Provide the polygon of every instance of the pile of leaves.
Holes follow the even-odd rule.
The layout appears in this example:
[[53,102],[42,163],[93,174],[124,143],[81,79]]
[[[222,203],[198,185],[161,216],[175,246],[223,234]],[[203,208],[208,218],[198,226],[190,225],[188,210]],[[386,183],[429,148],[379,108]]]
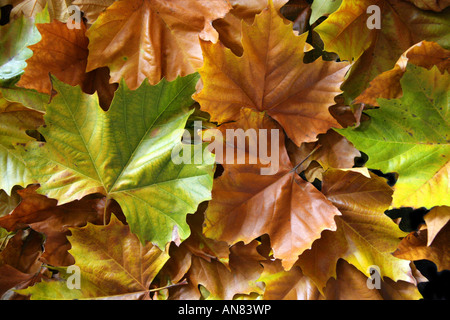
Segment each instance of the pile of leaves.
[[[11,299],[421,299],[418,284],[426,280],[412,262],[427,258],[440,270],[450,269],[449,125],[450,9],[449,1],[389,0],[146,0],[10,0],[2,9],[0,40],[0,297]],[[279,139],[268,142],[279,152],[279,171],[268,176],[260,172],[269,165],[263,159],[237,164],[216,160],[206,141],[190,145],[192,162],[176,164],[170,159],[173,148],[181,147],[183,131],[192,129],[196,121],[225,133],[227,129],[279,129]],[[67,286],[72,264],[81,270],[80,288]],[[73,4],[82,11],[83,18],[78,26],[72,24]],[[377,267],[382,280],[378,289],[367,284],[373,280],[373,266]],[[369,28],[368,19],[380,19],[380,28]],[[375,4],[380,16],[372,16],[366,9]],[[408,228],[407,219],[420,221]],[[193,160],[201,153],[201,162]],[[251,157],[246,147],[245,158]]]

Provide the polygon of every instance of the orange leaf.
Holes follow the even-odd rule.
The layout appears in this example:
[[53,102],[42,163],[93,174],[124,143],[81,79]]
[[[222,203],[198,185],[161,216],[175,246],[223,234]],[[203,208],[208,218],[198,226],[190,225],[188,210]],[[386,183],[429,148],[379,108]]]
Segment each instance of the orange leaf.
[[87,48],[88,40],[85,36],[86,27],[82,23],[80,29],[69,29],[66,24],[56,20],[52,21],[54,22],[36,25],[42,37],[41,41],[29,47],[33,52],[33,56],[27,60],[27,66],[24,73],[17,85],[25,88],[37,90],[39,92],[50,94],[52,89],[49,73],[54,74],[60,80],[73,86],[81,85],[85,79],[85,74],[88,52]]
[[297,37],[293,32],[291,23],[286,24],[272,4],[256,17],[253,25],[242,24],[242,45],[245,53],[239,58],[220,43],[201,42],[205,65],[199,70],[204,84],[202,91],[193,97],[200,103],[201,109],[209,113],[212,121],[223,122],[238,119],[241,106],[263,112],[264,111],[280,123],[290,138],[298,145],[304,142],[316,141],[318,133],[324,133],[332,127],[341,127],[327,109],[334,104],[334,97],[341,93],[339,87],[348,68],[348,64],[317,60],[309,64],[303,63],[306,34]]
[[[278,141],[270,140],[267,148],[272,151],[272,144],[278,143],[279,165],[278,171],[272,175],[261,175],[261,169],[269,164],[262,164],[260,156],[257,164],[234,164],[224,163],[224,174],[214,181],[211,201],[206,212],[204,231],[206,236],[218,240],[227,241],[230,245],[242,241],[248,243],[254,239],[266,233],[270,236],[275,258],[281,259],[285,268],[290,269],[302,252],[311,247],[313,241],[320,237],[321,232],[326,229],[335,230],[334,216],[339,215],[339,211],[311,184],[300,178],[295,172],[289,160],[284,144],[284,136],[281,132]],[[254,129],[259,133],[261,129],[279,129],[278,125],[266,115],[243,108],[239,122],[226,124],[219,127],[221,131],[225,132],[230,129]],[[248,151],[246,155],[247,160],[253,156]],[[254,142],[261,147],[261,141]],[[227,136],[227,146],[231,144]]]
[[208,41],[217,41],[218,35],[210,23],[216,19],[222,17],[230,10],[230,4],[225,0],[202,1],[198,0],[189,1],[181,0],[166,1],[162,0],[122,0],[114,3],[105,10],[87,32],[89,39],[89,53],[87,71],[107,65],[111,71],[111,82],[119,82],[123,76],[128,87],[132,90],[137,89],[146,77],[152,85],[158,83],[163,76],[169,81],[173,80],[178,76],[184,76],[194,72],[202,63],[202,59],[199,38]]

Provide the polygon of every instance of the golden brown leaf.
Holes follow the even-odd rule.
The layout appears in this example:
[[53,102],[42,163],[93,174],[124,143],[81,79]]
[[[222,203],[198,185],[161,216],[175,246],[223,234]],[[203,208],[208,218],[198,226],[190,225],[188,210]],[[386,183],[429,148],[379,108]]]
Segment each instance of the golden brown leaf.
[[[0,218],[0,226],[10,231],[15,231],[26,227],[30,227],[34,230],[46,235],[45,250],[41,258],[45,262],[54,266],[67,266],[74,263],[73,257],[68,252],[71,246],[67,238],[70,234],[69,227],[82,227],[88,222],[100,224],[108,220],[111,210],[120,215],[117,205],[111,205],[106,208],[104,199],[83,199],[79,201],[75,201],[61,206],[57,206],[57,201],[36,193],[37,186],[31,186],[18,192],[22,200],[20,203],[10,214]],[[104,218],[103,215],[106,211],[108,217]]]
[[410,63],[429,69],[436,65],[441,72],[448,71],[450,70],[450,51],[443,48],[435,42],[422,41],[405,51],[395,65],[393,69],[384,72],[380,74],[374,79],[370,83],[369,87],[362,92],[354,101],[353,103],[362,103],[378,107],[377,98],[392,99],[400,98],[402,94],[402,89],[400,84],[400,80],[405,72],[407,64]]
[[388,209],[392,199],[392,189],[387,185],[386,180],[370,173],[370,179],[358,172],[330,169],[325,173],[322,187],[322,191],[329,200],[338,208],[342,215],[335,218],[337,226],[336,232],[323,231],[321,238],[314,243],[311,249],[303,253],[299,260],[299,264],[304,274],[310,277],[320,289],[324,287],[328,279],[336,276],[336,263],[341,258],[352,264],[368,276],[368,268],[372,265],[378,265],[383,277],[389,277],[396,281],[401,280],[413,282],[408,262],[391,256],[400,241],[400,237],[405,235],[392,220],[385,215],[384,211]]
[[[261,158],[251,153],[251,149],[245,150],[246,162],[242,164],[236,164],[224,163],[225,172],[214,182],[211,200],[205,215],[205,225],[203,231],[207,237],[233,244],[242,241],[248,243],[260,236],[267,233],[270,237],[275,258],[282,260],[284,268],[290,269],[302,252],[310,247],[314,240],[318,239],[323,230],[335,230],[334,216],[339,214],[338,210],[311,184],[303,180],[295,173],[291,164],[284,145],[284,134],[280,131],[277,141],[268,134],[269,140],[267,146],[267,150],[272,150],[272,145],[276,145],[279,157],[279,166],[278,171],[271,175],[261,175],[261,168],[267,168],[269,164],[263,164]],[[219,127],[222,132],[231,129],[255,129],[257,136],[261,129],[268,130],[280,130],[278,125],[266,115],[243,108],[239,122],[226,124]],[[225,145],[234,146],[233,140],[227,140]],[[252,164],[248,161],[256,158],[257,164]],[[259,141],[253,141],[254,145],[262,146]],[[234,152],[240,148],[234,148]]]
[[242,43],[244,50],[243,56],[238,57],[220,43],[215,44],[202,41],[202,49],[205,62],[199,71],[203,81],[203,89],[193,97],[200,103],[201,109],[211,114],[211,120],[221,123],[239,118],[240,109],[243,107],[259,111],[265,111],[283,127],[287,134],[298,146],[303,142],[317,141],[317,135],[339,125],[327,109],[334,104],[334,97],[341,92],[339,87],[348,68],[348,64],[325,61],[319,59],[309,64],[303,63],[306,34],[295,36],[291,24],[286,24],[272,4],[256,17],[253,25],[242,24]]
[[448,222],[434,238],[430,246],[427,245],[427,229],[423,229],[416,232],[412,232],[402,240],[398,246],[398,249],[394,252],[394,256],[402,259],[413,260],[411,261],[426,259],[435,263],[439,271],[446,269],[450,269],[450,258],[448,252],[450,252],[449,243],[450,245],[450,225]]
[[111,71],[111,82],[119,82],[122,77],[131,90],[137,89],[144,79],[148,77],[150,84],[156,84],[164,77],[169,81],[173,80],[178,76],[184,76],[193,72],[202,65],[202,56],[198,37],[206,41],[217,41],[218,35],[211,23],[215,19],[222,17],[229,11],[231,5],[225,0],[202,1],[196,0],[187,2],[183,0],[166,1],[156,0],[121,0],[112,4],[96,21],[87,32],[89,39],[89,53],[87,72],[107,65]]
[[263,261],[264,270],[261,276],[258,280],[265,284],[263,299],[268,300],[318,300],[323,298],[312,280],[303,274],[298,266],[295,266],[288,271],[285,271],[282,266],[280,260],[276,260],[272,261]]
[[356,268],[342,259],[338,261],[337,268],[337,278],[329,280],[324,291],[325,296],[327,300],[416,300],[421,298],[421,295],[415,285],[411,283],[403,281],[398,281],[396,282],[388,278],[383,279],[380,283],[380,289],[370,288],[367,285],[368,278]]

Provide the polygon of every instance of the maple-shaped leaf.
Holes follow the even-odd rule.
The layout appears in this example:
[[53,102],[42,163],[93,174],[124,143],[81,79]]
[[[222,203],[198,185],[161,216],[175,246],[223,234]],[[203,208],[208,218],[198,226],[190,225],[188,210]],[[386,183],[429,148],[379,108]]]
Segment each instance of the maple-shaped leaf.
[[373,265],[379,266],[382,277],[388,277],[396,281],[401,280],[412,282],[410,273],[409,262],[392,256],[401,238],[405,235],[391,219],[384,214],[391,202],[392,190],[387,184],[385,179],[370,173],[370,179],[357,172],[334,169],[328,169],[324,174],[324,178],[322,186],[322,193],[338,208],[342,215],[335,218],[337,227],[336,232],[324,231],[320,239],[314,242],[311,249],[304,252],[298,262],[304,274],[310,277],[317,285],[320,290],[324,288],[329,278],[336,276],[336,263],[341,258],[352,264],[369,278],[369,267]]
[[373,279],[370,279],[355,267],[344,260],[340,259],[337,264],[337,277],[329,280],[324,291],[325,298],[328,300],[417,300],[422,298],[422,297],[416,285],[412,283],[403,281],[398,281],[396,282],[388,278],[386,278],[379,282],[380,288],[378,289],[368,287],[368,280],[371,284]]
[[[413,45],[423,40],[436,42],[446,49],[450,49],[450,43],[447,36],[448,30],[448,21],[450,17],[450,10],[446,10],[440,13],[422,10],[412,4],[405,1],[389,0],[362,0],[358,1],[344,0],[338,10],[333,13],[322,23],[314,29],[320,36],[324,43],[326,51],[336,52],[343,61],[357,61],[352,67],[348,77],[342,88],[350,100],[357,97],[377,75],[392,68],[400,55]],[[379,28],[369,27],[375,18],[381,22]],[[379,9],[379,17],[376,10],[367,12],[370,5],[376,5]]]
[[[219,34],[219,39],[226,47],[231,49],[236,55],[242,55],[243,51],[241,40],[241,25],[243,20],[249,25],[253,23],[255,16],[267,7],[268,1],[266,0],[228,0],[232,6],[232,9],[222,18],[218,19],[213,22],[213,25]],[[289,0],[272,0],[274,7],[278,12]]]
[[49,76],[49,72],[54,75],[64,82],[73,86],[82,84],[84,80],[88,53],[88,39],[85,37],[86,27],[84,23],[80,24],[80,28],[69,29],[66,24],[56,20],[52,21],[54,22],[36,25],[42,37],[41,41],[29,47],[33,52],[33,56],[27,60],[27,67],[17,86],[36,90],[43,93],[51,94],[52,86]]
[[421,41],[410,48],[404,53],[402,55],[396,63],[393,69],[384,72],[380,74],[371,81],[369,87],[362,92],[352,103],[362,103],[374,106],[378,106],[377,99],[380,98],[389,99],[400,98],[402,95],[402,91],[400,83],[400,79],[406,71],[406,67],[409,63],[429,69],[436,65],[439,70],[443,73],[445,70],[450,71],[450,51],[443,48],[435,42]]
[[[294,169],[287,154],[284,143],[284,135],[277,124],[271,118],[265,115],[243,107],[239,121],[223,125],[219,127],[225,138],[226,152],[224,163],[224,173],[214,181],[212,197],[205,214],[205,225],[202,232],[208,237],[234,244],[240,241],[247,243],[260,236],[267,233],[270,237],[275,258],[282,260],[284,268],[290,269],[302,252],[310,247],[313,242],[320,237],[321,232],[326,229],[335,230],[334,216],[341,213],[311,184],[301,179]],[[267,150],[271,150],[272,163],[268,162],[262,153],[254,154],[247,145],[244,150],[238,145],[234,144],[234,137],[226,137],[227,130],[245,129],[255,130],[256,134],[248,144],[262,147],[266,142]],[[228,163],[229,154],[239,156],[240,150],[244,151],[245,163],[238,164]],[[266,169],[274,165],[272,174],[261,174],[262,169]],[[268,141],[263,141],[259,133],[266,129]],[[278,136],[272,135],[272,131],[279,132]],[[278,165],[275,171],[275,161]],[[252,164],[252,160],[257,163]]]
[[287,24],[270,2],[270,6],[255,18],[253,25],[242,24],[242,39],[243,55],[238,57],[220,43],[201,42],[204,59],[204,65],[199,71],[202,77],[203,85],[202,91],[193,97],[199,102],[201,109],[211,114],[211,121],[216,121],[220,123],[238,119],[242,107],[265,112],[281,124],[289,138],[299,145],[303,142],[317,141],[317,134],[324,133],[332,127],[341,127],[327,109],[334,104],[334,97],[340,93],[340,85],[348,68],[348,64],[324,61],[319,59],[309,64],[303,63],[306,34],[297,37],[293,32],[291,23]]
[[16,147],[20,144],[24,145],[29,142],[35,140],[27,134],[26,131],[36,129],[43,124],[43,113],[29,109],[18,103],[8,101],[0,94],[0,172],[3,172],[0,176],[0,188],[5,190],[8,195],[16,184],[24,187],[34,182],[27,167],[22,157],[22,151]]
[[110,223],[104,226],[89,224],[82,228],[72,228],[69,239],[72,246],[70,253],[75,257],[75,265],[80,269],[80,288],[69,289],[63,276],[62,280],[43,281],[18,293],[25,295],[31,295],[31,300],[44,299],[125,299],[148,299],[151,282],[169,257],[168,254],[150,243],[143,245],[135,235],[131,233],[129,228],[112,215]]
[[33,52],[33,56],[26,61],[27,65],[19,81],[16,85],[24,88],[33,89],[39,92],[48,94],[52,94],[52,86],[49,73],[53,74],[62,81],[73,86],[80,85],[84,93],[93,94],[97,89],[100,104],[104,109],[108,108],[113,97],[114,92],[117,87],[115,84],[109,84],[109,72],[107,68],[102,68],[86,73],[87,60],[88,56],[88,39],[85,35],[86,29],[86,25],[82,22],[79,28],[69,29],[66,24],[56,20],[50,23],[37,24],[37,27],[42,37],[41,41],[29,47]]
[[142,241],[151,240],[162,249],[169,240],[179,241],[186,239],[189,234],[189,228],[186,222],[186,214],[195,212],[198,204],[203,201],[209,199],[212,182],[212,168],[213,158],[205,151],[202,164],[194,164],[193,160],[188,164],[175,164],[171,158],[172,149],[180,144],[185,124],[191,112],[188,107],[193,103],[191,97],[198,79],[198,74],[194,74],[169,82],[162,80],[157,86],[151,86],[146,82],[133,92],[123,83],[118,87],[110,109],[106,112],[100,108],[96,97],[82,93],[80,88],[64,84],[54,78],[53,87],[58,93],[47,107],[44,118],[46,126],[39,129],[46,142],[30,144],[26,146],[26,163],[30,166],[34,178],[41,186],[38,192],[58,200],[59,205],[80,199],[89,194],[100,193],[119,203],[133,232],[137,234]]
[[[104,217],[104,213],[110,213],[111,208],[105,208],[105,202],[103,198],[84,199],[75,201],[61,206],[57,206],[57,200],[48,198],[35,192],[38,186],[34,185],[25,189],[17,191],[21,199],[20,204],[9,214],[0,218],[0,226],[12,232],[16,231],[23,228],[30,227],[34,230],[46,235],[45,250],[41,258],[42,261],[53,266],[68,266],[74,263],[73,257],[68,252],[71,246],[66,237],[70,234],[69,228],[85,226],[87,222],[102,224],[108,217]],[[119,210],[116,214],[121,214]]]
[[[306,170],[310,164],[314,161],[318,162],[323,170],[330,168],[353,168],[355,161],[354,162],[355,157],[359,157],[361,154],[347,139],[332,129],[325,134],[319,134],[317,142],[304,143],[299,147],[289,141],[288,140],[287,147],[289,155],[292,160],[292,163],[302,163],[296,170],[299,172]],[[321,146],[316,150],[314,149],[318,146]],[[308,181],[312,181],[309,178]]]
[[[22,288],[33,284],[40,279],[43,272],[45,272],[41,260],[43,239],[42,235],[30,229],[28,230],[19,230],[8,240],[5,248],[1,248],[0,255],[0,297],[7,299],[14,295],[11,289],[18,288]],[[4,294],[10,296],[5,298]]]
[[151,84],[157,84],[163,77],[170,81],[179,76],[184,76],[194,72],[202,63],[202,56],[199,41],[199,37],[207,41],[217,41],[218,35],[211,23],[215,19],[222,17],[229,11],[231,5],[225,0],[219,0],[207,1],[195,0],[187,2],[183,0],[168,1],[132,0],[121,0],[115,2],[102,13],[88,31],[89,43],[88,71],[107,65],[111,71],[111,82],[119,82],[122,77],[130,89],[136,89],[146,77]]
[[33,52],[27,47],[39,41],[40,39],[40,35],[34,24],[34,19],[23,17],[17,19],[12,21],[7,25],[0,27],[0,84],[5,84],[9,80],[23,73],[23,70],[27,64],[25,60],[32,56]]
[[450,249],[449,247],[450,239],[450,225],[448,222],[450,214],[449,207],[445,206],[441,207],[436,207],[426,214],[424,218],[428,228],[422,228],[421,230],[412,232],[402,240],[394,254],[397,258],[412,260],[420,260],[424,259],[429,260],[435,263],[439,271],[450,269],[450,259],[448,253]]
[[449,107],[448,99],[450,82],[447,71],[442,75],[436,67],[428,70],[409,64],[405,73],[400,81],[402,86],[403,96],[399,99],[386,100],[378,99],[380,109],[366,111],[371,118],[369,122],[357,128],[347,128],[338,131],[353,143],[356,148],[368,155],[367,167],[380,170],[384,172],[398,172],[398,180],[395,185],[392,207],[398,207],[405,206],[430,208],[434,206],[450,204],[448,195],[449,191],[450,150],[448,145],[450,134],[450,127],[448,123]]
[[[261,287],[256,280],[261,276],[262,268],[260,261],[265,259],[257,252],[259,242],[255,240],[246,245],[239,243],[230,248],[229,267],[215,259],[209,261],[188,251],[189,269],[185,276],[189,286],[178,286],[173,289],[169,298],[184,299],[198,299],[203,296],[208,299],[213,300],[231,300],[238,294],[262,293]],[[182,250],[185,252],[189,249],[182,244],[179,251]],[[185,257],[181,252],[174,254],[178,257]],[[204,288],[203,293],[199,288],[200,286]]]
[[[14,188],[9,196],[4,190],[0,190],[0,218],[12,212],[17,206],[20,202],[20,197],[18,193],[17,194],[18,189]],[[4,233],[0,232],[0,238],[2,238],[3,234]],[[0,245],[0,249],[1,251],[1,247]]]
[[258,281],[263,282],[265,285],[263,299],[266,300],[318,300],[322,298],[320,293],[313,281],[308,277],[304,275],[299,267],[295,266],[288,271],[284,270],[280,261],[280,260],[269,261],[271,260],[262,262],[264,269]]

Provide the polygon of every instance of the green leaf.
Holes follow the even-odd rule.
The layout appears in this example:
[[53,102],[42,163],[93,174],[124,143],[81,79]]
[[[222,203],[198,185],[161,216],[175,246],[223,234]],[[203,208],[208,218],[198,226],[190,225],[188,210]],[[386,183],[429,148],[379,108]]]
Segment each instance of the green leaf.
[[[213,156],[209,152],[201,164],[175,164],[171,159],[172,149],[181,144],[181,138],[187,119],[192,112],[188,109],[193,103],[191,96],[199,77],[197,73],[169,82],[163,80],[153,87],[146,82],[133,92],[122,82],[116,92],[109,111],[105,112],[99,107],[97,97],[82,93],[80,88],[64,84],[54,78],[53,87],[58,93],[47,107],[44,118],[46,125],[38,131],[45,137],[46,143],[35,143],[26,147],[26,159],[28,166],[32,168],[33,177],[41,184],[39,192],[58,200],[61,205],[93,193],[101,193],[118,201],[123,210],[132,231],[143,241],[151,241],[163,249],[168,241],[178,241],[186,239],[190,233],[186,220],[186,213],[194,213],[199,203],[209,199],[212,186],[213,164]],[[197,153],[204,151],[195,148]]]
[[[100,226],[89,224],[85,227],[71,229],[72,236],[68,237],[72,246],[70,252],[76,260],[75,267],[70,271],[65,268],[57,268],[60,273],[60,281],[43,281],[18,293],[25,295],[31,295],[31,300],[57,300],[80,299],[135,299],[147,297],[150,290],[150,285],[156,275],[169,258],[168,254],[149,243],[142,245],[136,236],[130,232],[129,227],[121,223],[113,214],[110,223],[105,226]],[[80,277],[77,285],[76,275]]]
[[35,22],[43,23],[45,22],[49,22],[48,12],[46,8],[34,18],[28,18],[25,16],[21,16],[8,24],[0,27],[0,86],[7,86],[11,84],[11,81],[16,81],[16,77],[22,74],[24,69],[27,65],[25,61],[33,55],[32,50],[27,47],[40,41],[41,37],[38,30],[35,26]]
[[0,93],[0,183],[0,189],[3,189],[9,195],[11,190],[16,184],[24,187],[34,182],[22,157],[22,151],[16,145],[24,145],[34,139],[27,135],[26,131],[37,129],[43,122],[42,113],[26,108],[20,104],[10,102],[3,98]]
[[329,15],[338,9],[342,2],[342,0],[314,0],[311,6],[311,10],[312,10],[309,22],[311,25],[317,21],[320,17]]
[[371,117],[370,122],[355,129],[351,128],[337,130],[353,143],[355,147],[367,154],[370,158],[365,166],[387,172],[397,172],[399,177],[394,189],[392,207],[404,206],[432,208],[431,207],[450,204],[449,191],[450,128],[449,123],[449,89],[450,83],[447,71],[442,75],[435,66],[430,71],[408,63],[406,72],[401,80],[403,95],[401,99],[377,99],[381,109],[366,110],[365,112]]

